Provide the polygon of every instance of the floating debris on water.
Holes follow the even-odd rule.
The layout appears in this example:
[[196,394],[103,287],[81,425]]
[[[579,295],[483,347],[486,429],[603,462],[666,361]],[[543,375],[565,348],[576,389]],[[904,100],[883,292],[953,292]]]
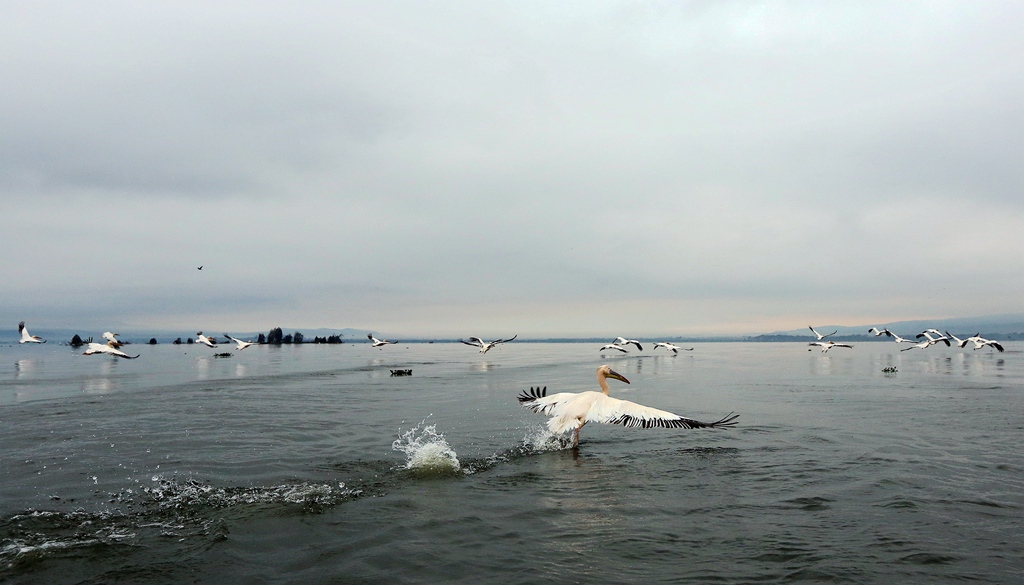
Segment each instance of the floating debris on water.
[[398,376],[412,376],[412,369],[393,369],[389,371],[393,377]]
[[897,368],[893,366],[889,366],[884,368],[881,370],[883,373],[894,373],[898,372]]

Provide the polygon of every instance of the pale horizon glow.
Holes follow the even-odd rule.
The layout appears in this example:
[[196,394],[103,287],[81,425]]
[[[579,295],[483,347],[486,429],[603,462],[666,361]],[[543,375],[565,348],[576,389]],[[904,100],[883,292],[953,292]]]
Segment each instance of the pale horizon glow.
[[273,327],[370,329],[389,337],[551,337],[748,335],[820,324],[858,324],[1023,312],[1024,186],[1024,4],[1009,2],[806,3],[802,2],[388,3],[350,2],[151,4],[15,3],[0,22],[0,126],[0,207],[4,215],[0,321],[39,329],[263,331]]

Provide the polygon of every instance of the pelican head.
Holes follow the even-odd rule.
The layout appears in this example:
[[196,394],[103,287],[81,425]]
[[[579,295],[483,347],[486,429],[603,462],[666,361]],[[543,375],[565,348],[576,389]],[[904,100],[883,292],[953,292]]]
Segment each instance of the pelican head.
[[609,394],[609,389],[606,380],[608,378],[612,378],[623,382],[629,384],[629,380],[622,375],[616,372],[608,365],[602,365],[597,370],[597,376],[602,390],[605,394]]

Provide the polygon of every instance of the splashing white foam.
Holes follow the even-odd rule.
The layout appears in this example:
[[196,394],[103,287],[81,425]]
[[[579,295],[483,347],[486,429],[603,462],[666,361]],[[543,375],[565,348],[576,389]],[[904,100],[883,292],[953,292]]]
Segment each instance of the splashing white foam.
[[451,473],[459,471],[461,466],[456,453],[445,440],[443,435],[437,432],[435,425],[425,425],[425,421],[419,425],[403,433],[392,444],[393,450],[405,453],[407,458],[405,468],[419,472],[434,473]]
[[528,429],[523,441],[525,447],[535,452],[554,451],[562,450],[572,446],[571,439],[571,433],[555,434],[548,430],[546,425],[540,426]]

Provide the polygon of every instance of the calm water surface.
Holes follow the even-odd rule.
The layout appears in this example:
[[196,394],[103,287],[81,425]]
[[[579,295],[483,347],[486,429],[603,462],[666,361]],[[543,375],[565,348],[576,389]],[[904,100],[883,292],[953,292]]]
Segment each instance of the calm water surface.
[[[59,345],[0,347],[0,581],[14,583],[896,583],[1024,583],[1024,343],[1006,343],[1006,353],[938,348],[900,352],[893,343],[864,343],[823,354],[800,344],[711,343],[676,356],[653,351],[601,358],[594,344],[535,344],[514,342],[483,355],[461,344],[414,344],[372,349],[366,344],[253,347],[241,352],[192,346],[129,346],[137,361],[90,355]],[[726,430],[631,429],[588,424],[576,452],[545,436],[544,417],[520,408],[515,395],[532,385],[547,385],[549,392],[597,389],[595,369],[607,362],[633,384],[612,383],[612,395],[707,421],[740,412],[739,426]],[[413,369],[412,377],[391,377],[391,369]]]

